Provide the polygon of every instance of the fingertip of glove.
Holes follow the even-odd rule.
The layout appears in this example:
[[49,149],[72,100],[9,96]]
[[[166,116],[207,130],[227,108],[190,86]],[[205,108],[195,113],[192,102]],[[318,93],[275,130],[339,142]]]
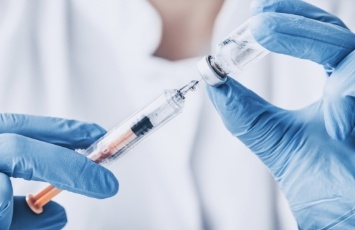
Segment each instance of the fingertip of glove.
[[101,137],[105,134],[106,134],[106,130],[102,128],[102,127],[94,123],[90,124],[92,125],[92,130],[90,132],[91,138],[95,140],[96,140]]
[[101,137],[106,134],[106,130],[104,129],[100,126],[94,123],[84,123],[78,122],[77,124],[73,126],[73,130],[76,130],[77,135],[72,136],[76,136],[77,142],[76,140],[75,145],[74,147],[79,148],[85,148],[92,144],[95,141]]
[[276,22],[277,20],[278,15],[274,13],[263,13],[252,17],[250,20],[249,24],[249,28],[254,38],[258,43],[266,48],[267,44],[268,44],[274,40],[278,33],[277,30],[278,23]]
[[217,86],[212,86],[208,84],[206,84],[206,89],[208,93],[208,94],[210,97],[216,94],[219,94],[223,92],[223,90],[222,90],[225,84],[224,82],[224,84]]
[[226,111],[232,111],[242,104],[246,94],[248,94],[249,90],[244,87],[238,82],[232,78],[228,78],[226,82],[224,84],[217,87],[213,87],[209,86],[207,90],[209,95],[210,99],[216,108],[219,113],[223,113]]
[[106,179],[107,178],[104,183],[105,185],[105,192],[103,197],[101,198],[108,198],[113,196],[117,194],[119,190],[119,183],[117,179],[111,171],[108,170]]
[[[91,194],[88,195],[96,198],[101,199],[102,199],[114,196],[118,192],[119,188],[119,183],[117,179],[113,173],[109,170],[95,163],[93,163],[92,167],[95,167],[90,170],[94,177],[90,177],[89,182],[86,178],[86,183],[90,185],[86,188],[88,188],[88,190]],[[85,176],[88,177],[88,175]]]
[[251,4],[250,5],[250,11],[251,15],[256,15],[264,12],[264,9],[266,4],[265,3],[269,0],[253,0]]
[[250,7],[250,11],[252,15],[255,15],[260,14],[266,12],[276,12],[277,10],[277,9],[283,1],[277,0],[255,0],[251,3]]
[[208,94],[209,95],[211,99],[216,99],[220,97],[221,96],[225,97],[226,95],[230,93],[230,90],[231,92],[229,85],[231,80],[229,77],[226,82],[223,84],[216,87],[217,86],[213,86],[206,84],[207,85],[206,87]]

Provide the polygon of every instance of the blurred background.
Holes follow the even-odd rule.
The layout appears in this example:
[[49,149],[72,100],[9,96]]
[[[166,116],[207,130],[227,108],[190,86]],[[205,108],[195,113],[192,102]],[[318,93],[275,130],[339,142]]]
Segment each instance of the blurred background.
[[[60,117],[96,123],[108,130],[161,94],[163,90],[182,87],[191,80],[200,78],[195,65],[202,56],[211,52],[219,41],[249,17],[250,0],[92,0],[31,0],[0,0],[0,112],[30,114]],[[183,230],[278,230],[293,230],[298,229],[287,203],[266,167],[241,143],[226,130],[210,102],[203,85],[194,93],[189,96],[183,113],[109,167],[120,181],[120,192],[115,196],[105,200],[98,200],[67,192],[60,194],[55,200],[66,208],[68,219],[67,229]],[[250,67],[237,77],[239,81],[272,103],[286,109],[299,109],[315,101],[321,96],[326,75],[321,67],[311,62],[270,53],[266,58]],[[345,0],[310,0],[307,1],[339,16],[353,30],[355,24],[352,2]],[[38,192],[45,184],[14,179],[14,194],[21,195]]]

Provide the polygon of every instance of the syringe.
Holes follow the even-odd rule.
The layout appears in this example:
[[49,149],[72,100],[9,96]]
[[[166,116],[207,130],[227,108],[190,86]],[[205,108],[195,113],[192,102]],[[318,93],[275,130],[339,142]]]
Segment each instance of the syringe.
[[[154,131],[161,127],[174,117],[182,112],[185,100],[185,95],[190,91],[194,91],[200,81],[192,81],[180,89],[167,90],[160,96],[153,101],[140,111],[121,124],[115,127],[85,150],[82,154],[93,160],[95,162],[102,165],[113,161],[136,145]],[[54,197],[62,191],[52,185],[49,185],[36,195],[29,194],[26,198],[27,203],[33,212],[40,214],[43,210],[43,206],[47,203]]]

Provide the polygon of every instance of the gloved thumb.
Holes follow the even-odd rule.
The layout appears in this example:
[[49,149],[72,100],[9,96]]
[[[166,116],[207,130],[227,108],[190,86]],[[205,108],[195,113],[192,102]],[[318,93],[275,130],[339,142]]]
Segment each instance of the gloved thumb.
[[282,157],[279,158],[277,149],[285,146],[292,137],[292,132],[286,132],[291,119],[292,119],[289,112],[276,107],[272,105],[230,77],[226,83],[218,87],[207,86],[207,90],[211,101],[220,115],[226,127],[232,134],[238,138],[249,148],[272,170],[276,173],[273,169],[277,168],[284,163]]
[[12,220],[13,212],[13,192],[11,182],[8,176],[2,173],[0,173],[0,229],[9,229]]
[[56,230],[63,229],[67,222],[67,218],[66,213],[64,208],[55,202],[51,201],[47,203],[44,212],[39,215],[33,212],[28,206],[25,200],[25,197],[21,196],[15,196],[13,200],[14,206],[13,216],[11,225],[10,230],[17,230],[21,229],[32,230]]
[[355,124],[355,51],[354,51],[344,59],[338,66],[331,76],[327,79],[323,95],[323,106],[325,125],[328,133],[333,139],[344,140],[351,134],[354,128]]

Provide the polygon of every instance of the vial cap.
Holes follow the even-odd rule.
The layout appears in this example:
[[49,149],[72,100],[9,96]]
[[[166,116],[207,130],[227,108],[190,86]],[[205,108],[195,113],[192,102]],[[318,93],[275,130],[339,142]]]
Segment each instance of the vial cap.
[[199,72],[202,77],[209,85],[214,86],[216,87],[225,83],[227,79],[227,77],[226,75],[222,76],[217,73],[213,68],[211,65],[210,59],[213,58],[209,55],[205,56],[199,61],[197,66]]

